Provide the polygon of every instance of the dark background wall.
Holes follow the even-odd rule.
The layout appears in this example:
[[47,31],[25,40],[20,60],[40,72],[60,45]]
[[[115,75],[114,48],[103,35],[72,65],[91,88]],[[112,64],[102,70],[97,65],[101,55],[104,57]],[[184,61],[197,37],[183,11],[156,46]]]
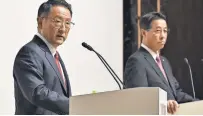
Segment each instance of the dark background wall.
[[[171,30],[165,48],[160,52],[167,57],[170,62],[173,69],[174,75],[179,82],[182,89],[186,92],[192,95],[192,91],[191,84],[188,67],[184,61],[184,58],[188,58],[188,60],[191,66],[193,75],[196,95],[197,98],[203,99],[203,62],[200,60],[203,59],[203,0],[161,0],[161,11],[167,16],[168,26]],[[137,0],[123,0],[124,6],[124,38],[124,66],[129,56],[137,50],[137,18],[138,20],[137,13]],[[142,14],[152,11],[156,11],[156,0],[142,0]]]

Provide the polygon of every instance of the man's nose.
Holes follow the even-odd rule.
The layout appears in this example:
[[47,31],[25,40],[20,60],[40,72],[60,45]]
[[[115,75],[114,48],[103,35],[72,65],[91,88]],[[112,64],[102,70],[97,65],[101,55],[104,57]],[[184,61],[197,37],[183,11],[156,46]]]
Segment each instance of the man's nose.
[[167,35],[167,31],[166,33],[163,29],[163,32],[162,30],[160,36],[162,39],[165,38]]
[[60,27],[59,30],[65,32],[67,29],[64,22],[63,22]]

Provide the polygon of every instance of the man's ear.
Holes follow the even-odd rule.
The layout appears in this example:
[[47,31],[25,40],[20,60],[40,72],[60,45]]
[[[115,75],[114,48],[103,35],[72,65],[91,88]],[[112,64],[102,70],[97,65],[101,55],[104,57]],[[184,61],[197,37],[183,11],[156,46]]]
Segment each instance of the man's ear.
[[141,37],[145,37],[146,35],[146,30],[142,29],[141,30]]
[[42,22],[43,18],[39,17],[37,18],[38,28],[39,29],[43,28],[42,27]]

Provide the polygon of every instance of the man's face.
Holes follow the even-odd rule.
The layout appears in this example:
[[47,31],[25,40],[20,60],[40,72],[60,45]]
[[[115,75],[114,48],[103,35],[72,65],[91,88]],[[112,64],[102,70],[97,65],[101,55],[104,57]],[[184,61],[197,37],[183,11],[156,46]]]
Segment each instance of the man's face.
[[143,35],[143,42],[151,49],[155,52],[156,52],[162,49],[164,46],[166,42],[168,33],[168,30],[166,21],[162,19],[156,19],[158,20],[153,20],[151,24],[151,28],[148,30],[144,30]]
[[50,11],[47,17],[42,18],[41,21],[41,27],[40,31],[43,36],[48,40],[48,42],[52,44],[55,48],[62,44],[66,39],[68,35],[70,28],[68,26],[69,22],[71,22],[71,16],[70,11],[66,8],[62,6],[53,6]]

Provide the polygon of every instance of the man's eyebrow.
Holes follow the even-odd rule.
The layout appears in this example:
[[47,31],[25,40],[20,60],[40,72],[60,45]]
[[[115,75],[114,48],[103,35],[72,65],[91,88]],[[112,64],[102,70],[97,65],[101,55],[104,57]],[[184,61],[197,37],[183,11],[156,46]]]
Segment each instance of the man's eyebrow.
[[[159,29],[163,27],[157,26],[156,29]],[[164,27],[163,29],[168,29],[168,27]]]
[[72,19],[70,18],[63,18],[59,16],[54,16],[56,17],[52,17],[55,18],[62,19],[70,21]]

